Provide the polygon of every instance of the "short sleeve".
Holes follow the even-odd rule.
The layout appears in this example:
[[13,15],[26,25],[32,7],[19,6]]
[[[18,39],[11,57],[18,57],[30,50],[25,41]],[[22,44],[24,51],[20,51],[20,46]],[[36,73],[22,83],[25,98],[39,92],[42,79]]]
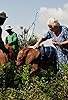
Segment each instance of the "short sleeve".
[[46,39],[49,39],[53,37],[53,35],[54,37],[53,32],[49,31],[45,33],[44,36]]

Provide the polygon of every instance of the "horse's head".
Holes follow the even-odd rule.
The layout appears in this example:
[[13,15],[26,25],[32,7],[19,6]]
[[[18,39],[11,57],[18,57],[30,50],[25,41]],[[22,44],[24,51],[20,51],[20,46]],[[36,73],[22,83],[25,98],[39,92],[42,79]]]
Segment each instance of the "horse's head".
[[28,53],[30,48],[23,48],[18,52],[16,64],[17,65],[25,64],[25,59]]
[[17,56],[17,58],[16,65],[25,64],[29,64],[35,59],[39,56],[40,53],[38,49],[28,48],[24,48],[20,50]]
[[38,64],[39,58],[38,60],[40,53],[39,49],[28,48],[24,48],[20,50],[17,56],[16,66],[17,65],[22,65],[27,64],[31,64],[31,68],[32,66],[31,71],[32,72],[33,72],[37,70],[38,68]]

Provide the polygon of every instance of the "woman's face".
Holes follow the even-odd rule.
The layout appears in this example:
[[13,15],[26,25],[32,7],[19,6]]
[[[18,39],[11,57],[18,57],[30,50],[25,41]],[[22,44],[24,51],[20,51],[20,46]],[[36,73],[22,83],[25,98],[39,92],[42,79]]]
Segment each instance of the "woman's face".
[[50,30],[54,32],[54,33],[58,33],[59,31],[59,27],[57,26],[52,27],[52,25],[48,25],[49,29]]

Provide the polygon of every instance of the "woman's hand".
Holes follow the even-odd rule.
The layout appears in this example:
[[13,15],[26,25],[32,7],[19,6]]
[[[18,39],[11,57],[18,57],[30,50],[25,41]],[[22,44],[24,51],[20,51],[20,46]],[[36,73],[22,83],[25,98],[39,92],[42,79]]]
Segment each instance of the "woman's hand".
[[62,46],[62,42],[52,42],[53,44],[58,46]]
[[37,42],[33,47],[33,49],[38,49],[39,48],[39,44]]
[[52,42],[53,45],[62,46],[62,42],[58,42],[53,39]]

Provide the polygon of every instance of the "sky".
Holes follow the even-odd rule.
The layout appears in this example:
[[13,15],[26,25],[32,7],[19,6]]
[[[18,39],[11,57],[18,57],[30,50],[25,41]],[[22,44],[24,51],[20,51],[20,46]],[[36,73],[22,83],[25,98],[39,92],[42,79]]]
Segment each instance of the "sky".
[[[14,31],[18,34],[21,34],[22,30],[21,32],[20,26],[21,26],[28,29],[31,25],[32,23],[35,19],[36,16],[35,26],[35,30],[34,31],[35,35],[37,35],[39,37],[43,34],[48,30],[47,24],[47,20],[51,17],[56,17],[54,18],[58,19],[61,24],[68,25],[68,0],[0,0],[0,11],[5,11],[8,17],[5,22],[3,26],[2,25],[3,30],[2,37],[4,41],[5,39],[5,38],[8,34],[9,33],[5,32],[5,25],[10,25],[12,26]],[[29,33],[32,34],[33,26],[32,26]]]

